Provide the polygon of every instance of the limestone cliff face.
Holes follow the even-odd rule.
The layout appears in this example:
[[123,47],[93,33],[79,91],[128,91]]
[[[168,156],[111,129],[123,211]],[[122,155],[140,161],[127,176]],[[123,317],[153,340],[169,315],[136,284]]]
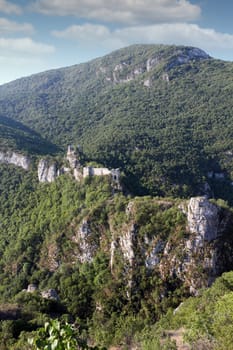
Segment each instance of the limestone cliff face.
[[0,152],[0,163],[8,164],[12,164],[16,166],[21,167],[26,170],[30,170],[29,169],[31,162],[30,158],[24,155],[15,152],[11,152],[9,151],[7,152]]
[[38,168],[38,176],[39,182],[53,182],[60,173],[57,167],[56,163],[54,163],[50,164],[48,160],[44,159],[42,159],[39,161]]
[[[232,269],[233,265],[233,235],[232,228],[233,216],[229,210],[212,203],[204,197],[195,197],[178,205],[173,201],[157,200],[153,198],[148,206],[146,200],[131,199],[126,205],[119,221],[119,213],[110,212],[105,221],[99,222],[97,216],[93,217],[91,213],[79,223],[72,223],[70,230],[72,234],[68,237],[72,242],[69,255],[74,263],[78,261],[82,263],[91,263],[99,251],[104,252],[109,258],[109,266],[113,276],[119,273],[119,269],[123,269],[123,278],[126,288],[127,297],[130,297],[137,286],[138,277],[143,266],[148,276],[154,273],[164,281],[164,286],[172,281],[177,285],[183,285],[193,294],[197,294],[199,289],[210,285],[222,272]],[[61,259],[67,261],[67,256]]]
[[226,243],[226,228],[229,219],[228,215],[224,214],[219,207],[211,203],[204,197],[196,197],[189,200],[188,204],[183,204],[181,208],[187,217],[187,229],[186,238],[180,240],[178,246],[175,246],[174,241],[172,237],[167,241],[159,267],[161,275],[164,277],[168,275],[177,277],[185,283],[189,288],[192,294],[198,294],[198,289],[210,285],[218,275],[225,271],[230,263],[231,255],[229,251],[224,253],[222,248]]
[[164,72],[161,76],[162,80],[169,81],[169,77],[168,72],[173,68],[177,66],[183,65],[195,60],[201,60],[210,59],[210,56],[200,49],[192,47],[188,47],[184,48],[176,48],[168,61],[166,55],[162,52],[152,55],[148,58],[143,60],[139,63],[135,63],[134,59],[123,60],[114,66],[110,72],[108,67],[100,67],[96,74],[105,76],[105,80],[111,82],[115,84],[128,83],[136,79],[140,76],[144,75],[146,78],[143,83],[145,87],[150,87],[153,83],[148,73],[152,72],[156,67],[164,65]]
[[200,241],[207,241],[209,242],[216,239],[218,234],[219,218],[219,208],[215,205],[211,203],[204,197],[198,197],[196,198],[191,198],[188,204],[187,217],[188,224],[188,228],[190,232],[195,234],[200,237]]
[[72,238],[72,241],[76,243],[77,245],[77,249],[75,254],[78,261],[79,260],[81,263],[92,262],[94,256],[97,250],[97,246],[95,242],[95,238],[93,238],[97,235],[92,231],[88,222],[85,218]]

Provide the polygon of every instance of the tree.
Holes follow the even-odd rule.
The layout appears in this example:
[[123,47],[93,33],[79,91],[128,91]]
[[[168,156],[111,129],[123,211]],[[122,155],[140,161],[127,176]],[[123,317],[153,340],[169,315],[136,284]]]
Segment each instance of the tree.
[[32,347],[32,349],[39,350],[105,350],[97,347],[89,347],[86,342],[79,337],[77,331],[70,324],[66,323],[62,325],[59,320],[55,319],[45,323],[44,327],[39,329],[35,337],[27,340]]

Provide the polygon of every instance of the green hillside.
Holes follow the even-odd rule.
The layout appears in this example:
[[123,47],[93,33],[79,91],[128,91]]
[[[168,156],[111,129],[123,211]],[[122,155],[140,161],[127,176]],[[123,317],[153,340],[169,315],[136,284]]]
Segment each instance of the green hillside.
[[[233,341],[232,331],[233,311],[232,299],[233,281],[233,148],[232,81],[233,63],[213,59],[197,48],[156,45],[134,45],[84,64],[41,73],[0,86],[0,261],[0,350],[32,350],[45,349],[49,340],[54,342],[50,349],[69,350],[59,346],[62,340],[80,343],[78,350],[132,350],[177,350],[172,334],[181,336],[191,350],[231,350]],[[113,175],[84,177],[84,167],[99,164],[110,168],[120,168],[122,186],[113,186]],[[16,158],[22,154],[28,155],[30,166],[24,167]],[[64,158],[68,143],[76,147],[70,147],[69,158]],[[77,346],[71,345],[70,350],[77,350]]]
[[24,153],[40,155],[45,154],[54,154],[58,152],[59,148],[48,141],[44,139],[37,133],[33,130],[27,127],[21,123],[12,119],[6,117],[0,116],[0,150],[3,151],[16,150]]
[[[205,292],[203,298],[195,298],[185,303],[177,317],[173,318],[172,310],[190,295],[188,281],[195,283],[195,279],[205,287],[209,278],[205,263],[211,253],[211,249],[221,248],[215,252],[220,255],[216,274],[232,269],[232,244],[233,238],[232,225],[233,217],[232,210],[222,201],[217,202],[220,222],[219,227],[221,238],[214,243],[208,243],[195,253],[196,263],[188,270],[188,280],[183,279],[187,271],[180,269],[181,273],[172,273],[169,266],[170,262],[179,269],[188,256],[184,251],[184,244],[192,236],[187,228],[186,217],[181,209],[182,199],[125,196],[121,193],[113,193],[110,179],[102,177],[88,178],[81,182],[74,181],[68,175],[62,176],[52,183],[38,183],[36,175],[33,171],[25,171],[10,165],[0,165],[0,280],[0,348],[9,350],[34,349],[28,345],[27,338],[36,337],[38,328],[51,319],[59,319],[62,324],[66,322],[76,325],[78,337],[98,346],[98,350],[121,344],[126,350],[136,345],[140,350],[161,349],[175,349],[168,337],[163,346],[164,336],[168,330],[183,327],[187,328],[189,341],[195,343],[200,333],[207,340],[208,319],[215,316],[211,313],[212,304],[218,297],[220,308],[223,302],[230,303],[230,294],[222,301],[221,297],[225,293],[231,293],[232,287],[231,279],[226,279],[224,290],[220,285],[216,293]],[[211,349],[216,350],[215,339],[220,341],[226,325],[221,323],[221,317],[227,320],[227,314],[215,319],[210,335],[214,336]],[[44,298],[42,293],[55,289],[57,297]],[[225,339],[229,343],[232,339],[232,333]],[[203,255],[203,249],[206,249],[207,256]],[[200,322],[196,324],[196,316]]]
[[[232,172],[232,132],[233,128],[232,107],[232,77],[233,63],[212,59],[200,50],[188,47],[145,45],[137,45],[114,52],[111,54],[84,64],[46,72],[18,80],[0,87],[0,114],[20,121],[60,147],[66,148],[67,144],[80,144],[87,159],[97,161],[110,167],[120,167],[127,176],[127,184],[131,191],[140,194],[179,195],[183,196],[202,193],[204,184],[208,182],[215,196],[229,199],[232,195],[231,183],[233,179]],[[224,178],[224,187],[214,178],[220,172]],[[214,174],[210,180],[207,176],[208,172]]]

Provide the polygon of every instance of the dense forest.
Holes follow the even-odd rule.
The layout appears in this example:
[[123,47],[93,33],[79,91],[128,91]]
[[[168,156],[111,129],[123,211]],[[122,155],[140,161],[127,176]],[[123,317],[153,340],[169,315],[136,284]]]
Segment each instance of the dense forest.
[[[46,72],[18,80],[0,87],[0,115],[14,120],[24,125],[51,142],[64,151],[69,143],[82,146],[87,159],[97,161],[109,167],[120,168],[125,172],[128,186],[133,193],[137,194],[189,196],[195,194],[203,194],[207,181],[216,196],[232,201],[232,99],[232,63],[213,59],[201,50],[189,47],[145,45],[136,45],[115,52],[111,54],[84,64]],[[224,180],[219,186],[218,174],[222,174]]]
[[[102,349],[177,350],[176,334],[180,336],[188,349],[231,350],[233,341],[232,335],[233,309],[232,297],[233,285],[233,213],[232,206],[233,202],[232,91],[232,63],[215,60],[197,48],[156,45],[134,45],[84,64],[38,74],[0,86],[0,156],[0,212],[0,350],[60,349]],[[68,162],[64,155],[68,144],[77,146],[81,169],[85,165],[98,167],[119,168],[121,173],[121,189],[113,187],[111,176],[88,176],[77,181],[69,170],[63,171],[53,182],[39,182],[37,173],[38,161],[43,158],[67,168]],[[29,157],[31,161],[28,169],[6,162],[4,156],[10,157],[13,152]],[[191,203],[190,196],[196,196]]]

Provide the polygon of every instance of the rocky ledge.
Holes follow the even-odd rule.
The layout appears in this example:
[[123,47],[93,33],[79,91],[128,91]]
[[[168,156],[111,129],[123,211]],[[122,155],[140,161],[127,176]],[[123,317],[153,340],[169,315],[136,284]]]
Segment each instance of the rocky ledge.
[[29,169],[31,163],[31,159],[27,156],[14,152],[6,151],[8,152],[0,152],[0,163],[8,164],[12,164],[16,166],[21,167],[26,170],[30,170]]

